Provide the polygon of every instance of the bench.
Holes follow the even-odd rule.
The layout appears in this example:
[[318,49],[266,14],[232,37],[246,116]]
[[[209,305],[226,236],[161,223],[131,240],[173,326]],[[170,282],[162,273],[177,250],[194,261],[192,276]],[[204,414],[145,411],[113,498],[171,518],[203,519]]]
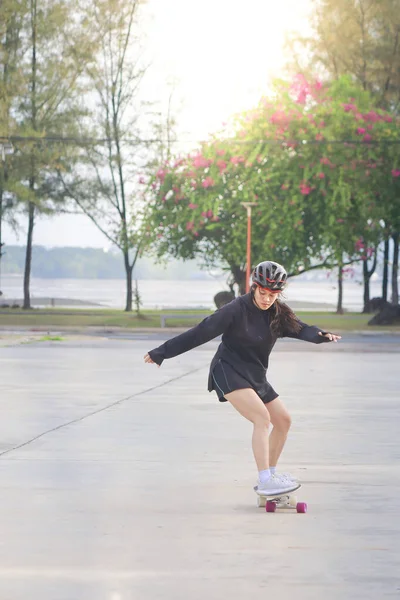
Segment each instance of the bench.
[[199,321],[203,319],[208,315],[203,313],[201,314],[194,314],[182,313],[178,314],[176,313],[172,314],[168,313],[162,313],[160,314],[161,324],[161,328],[165,328],[166,324],[165,326],[166,319],[198,319]]

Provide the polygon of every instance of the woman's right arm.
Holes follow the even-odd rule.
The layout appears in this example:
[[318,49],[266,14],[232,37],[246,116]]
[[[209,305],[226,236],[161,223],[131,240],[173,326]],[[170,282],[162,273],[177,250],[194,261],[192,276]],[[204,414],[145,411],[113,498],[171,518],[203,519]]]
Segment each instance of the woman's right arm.
[[[161,365],[164,359],[175,357],[203,344],[224,333],[230,326],[239,307],[237,301],[233,301],[219,309],[211,315],[202,320],[199,324],[185,332],[167,341],[160,346],[148,352],[145,358],[145,362],[152,362]],[[150,357],[150,361],[146,357]]]

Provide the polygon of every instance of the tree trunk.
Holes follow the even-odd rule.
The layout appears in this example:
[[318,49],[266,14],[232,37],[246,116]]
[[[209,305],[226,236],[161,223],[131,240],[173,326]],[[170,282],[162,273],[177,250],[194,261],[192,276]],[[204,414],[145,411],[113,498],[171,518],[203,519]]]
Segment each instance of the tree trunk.
[[396,305],[399,304],[398,276],[399,249],[399,236],[400,236],[399,232],[395,232],[392,237],[394,242],[393,254],[392,273],[392,303]]
[[383,301],[387,301],[388,291],[388,272],[389,254],[389,250],[390,240],[388,235],[386,235],[384,243],[384,260],[383,269],[382,292],[382,297]]
[[241,268],[240,266],[236,265],[230,265],[230,268],[232,276],[234,283],[238,285],[239,289],[239,294],[243,296],[246,292],[246,271]]
[[368,269],[368,261],[367,259],[363,261],[363,268],[364,290],[364,295],[363,299],[364,301],[363,314],[372,313],[371,307],[370,300],[370,279],[375,271],[377,264],[377,248],[375,248],[373,262],[371,269]]
[[336,313],[339,314],[343,314],[343,265],[341,264],[339,265],[338,280],[338,296],[337,309]]
[[370,278],[368,269],[367,260],[363,261],[363,283],[364,287],[363,302],[364,304],[362,313],[369,313],[371,312],[370,307]]
[[31,202],[29,202],[29,213],[28,230],[26,252],[25,262],[24,281],[24,294],[23,309],[27,310],[31,309],[30,298],[30,280],[32,257],[32,245],[33,237],[34,219],[35,205]]
[[132,277],[133,265],[130,265],[129,260],[129,255],[128,251],[124,251],[124,261],[126,276],[126,301],[125,312],[132,312],[132,292],[133,294]]
[[[31,26],[31,42],[32,46],[31,65],[31,92],[30,96],[31,104],[31,122],[33,130],[36,131],[36,118],[37,114],[36,101],[36,88],[37,66],[36,46],[37,42],[37,0],[31,0],[30,10]],[[27,310],[31,309],[30,298],[30,281],[32,257],[32,247],[35,211],[35,204],[29,200],[28,209],[28,230],[26,251],[23,290],[24,294],[23,309]],[[34,151],[32,148],[31,161],[31,175],[29,181],[29,189],[32,196],[35,194],[35,162]]]
[[0,190],[0,296],[2,295],[1,286],[1,264],[3,253],[2,231],[2,227],[3,207],[3,190],[1,185]]

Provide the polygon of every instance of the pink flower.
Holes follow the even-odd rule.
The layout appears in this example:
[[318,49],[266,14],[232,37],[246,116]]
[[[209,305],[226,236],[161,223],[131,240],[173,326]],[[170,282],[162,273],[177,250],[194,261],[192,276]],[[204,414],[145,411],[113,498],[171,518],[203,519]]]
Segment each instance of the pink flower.
[[295,101],[299,104],[306,104],[307,99],[311,92],[311,86],[307,81],[303,74],[299,74],[295,77],[291,87],[291,91],[295,97]]
[[199,233],[196,231],[194,231],[193,234],[196,238],[197,237],[199,236]]
[[232,164],[237,164],[245,162],[245,161],[244,157],[240,156],[235,156],[230,159],[230,160]]
[[220,220],[218,216],[214,215],[211,219],[211,221],[216,222],[218,222]]
[[220,149],[216,151],[217,155],[221,156],[225,155],[226,151],[222,149]]
[[207,217],[207,211],[203,211],[201,214],[202,217]]
[[193,162],[193,166],[197,168],[207,168],[212,164],[212,160],[208,159],[207,159],[201,155],[198,155],[194,157]]
[[301,194],[306,195],[307,195],[311,192],[312,188],[305,183],[307,182],[301,182],[300,187],[299,185]]
[[355,246],[356,251],[359,251],[363,249],[364,247],[364,243],[361,237],[356,241]]
[[187,222],[186,226],[186,230],[188,231],[192,230],[194,226],[194,222],[190,221],[188,222]]
[[321,172],[317,174],[317,177],[321,179],[324,179],[325,178],[325,174],[322,172]]
[[193,189],[196,189],[197,187],[197,182],[193,180],[192,182],[191,180],[191,184],[190,184]]
[[344,219],[340,218],[338,220],[337,218],[337,223],[343,223],[346,221]]
[[353,103],[346,103],[342,105],[346,113],[347,112],[353,111],[357,110],[357,108]]
[[195,209],[199,206],[197,204],[189,203],[188,207],[191,209]]
[[287,184],[282,184],[281,189],[283,190],[287,190],[289,187],[289,185]]
[[156,177],[161,181],[163,182],[165,178],[166,174],[166,171],[162,169],[159,169],[156,174]]
[[220,173],[222,173],[226,170],[227,164],[224,160],[218,160],[217,163],[217,165],[219,169]]
[[363,139],[363,141],[368,142],[372,140],[372,136],[370,134],[366,134]]
[[391,172],[392,176],[395,178],[400,177],[400,169],[393,169]]
[[372,123],[374,123],[380,120],[380,116],[374,111],[369,111],[369,112],[363,115],[363,119]]
[[324,138],[325,137],[321,134],[319,133],[315,135],[315,140],[318,141],[322,141]]
[[144,177],[143,176],[139,178],[139,184],[146,184],[146,181]]
[[388,115],[387,115],[384,117],[384,121],[390,123],[393,121],[393,118]]
[[366,133],[366,129],[361,127],[360,126],[357,130],[357,134],[362,135]]
[[320,163],[324,165],[329,165],[331,164],[329,158],[324,157],[320,159]]
[[202,183],[203,188],[207,188],[211,187],[215,184],[214,180],[210,177],[207,177]]

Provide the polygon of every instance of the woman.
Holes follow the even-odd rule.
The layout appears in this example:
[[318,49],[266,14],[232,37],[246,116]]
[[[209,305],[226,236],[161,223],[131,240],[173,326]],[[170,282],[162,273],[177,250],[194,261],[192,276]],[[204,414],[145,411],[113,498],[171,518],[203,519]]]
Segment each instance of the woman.
[[[315,343],[338,341],[342,337],[302,323],[287,305],[282,303],[279,298],[287,283],[287,274],[284,268],[276,262],[266,261],[257,265],[252,274],[252,287],[251,292],[235,299],[215,312],[193,328],[169,340],[157,348],[150,351],[144,357],[145,363],[155,363],[160,366],[165,359],[174,357],[207,342],[222,333],[222,341],[211,363],[207,390],[215,390],[221,402],[229,401],[240,414],[253,423],[252,447],[258,471],[258,483],[255,489],[261,495],[288,493],[298,488],[299,484],[288,475],[276,473],[276,466],[284,446],[291,423],[290,416],[276,392],[266,379],[269,356],[278,337],[291,337]],[[268,435],[271,422],[273,426],[272,433]]]

